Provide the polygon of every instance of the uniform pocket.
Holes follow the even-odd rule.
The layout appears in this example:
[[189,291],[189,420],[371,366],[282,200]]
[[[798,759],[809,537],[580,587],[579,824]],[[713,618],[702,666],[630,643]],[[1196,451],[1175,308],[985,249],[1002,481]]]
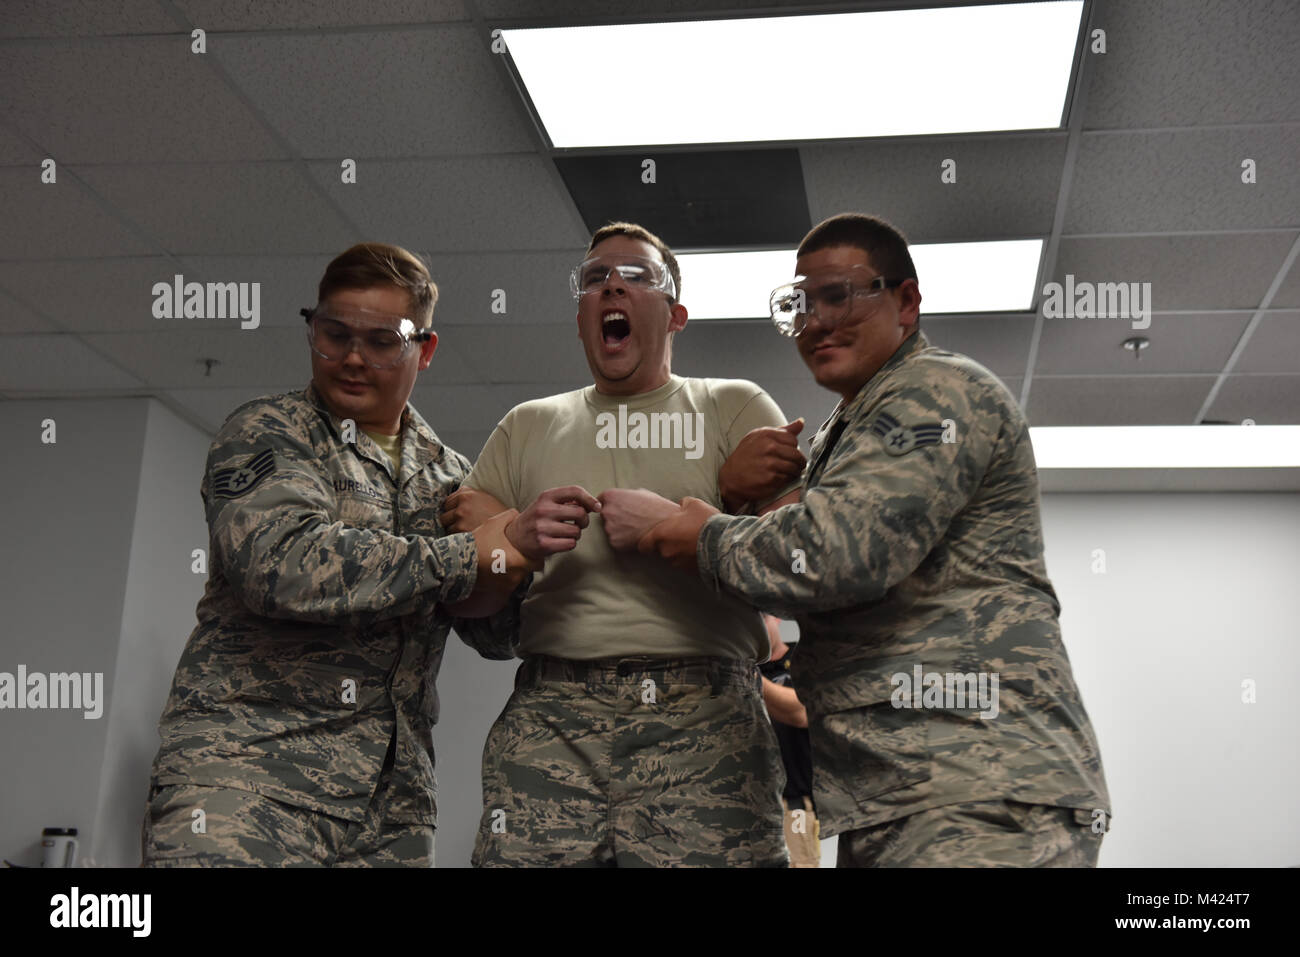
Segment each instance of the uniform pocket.
[[931,775],[927,738],[927,712],[894,707],[890,700],[817,715],[812,736],[814,775],[830,779],[822,782],[826,790],[843,792],[840,796],[865,811],[868,802],[888,792],[929,780]]

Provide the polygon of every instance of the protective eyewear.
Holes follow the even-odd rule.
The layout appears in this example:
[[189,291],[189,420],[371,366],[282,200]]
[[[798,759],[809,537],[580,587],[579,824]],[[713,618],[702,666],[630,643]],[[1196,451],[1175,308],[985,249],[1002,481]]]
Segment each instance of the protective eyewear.
[[588,259],[572,269],[570,276],[570,288],[575,299],[601,291],[611,275],[616,272],[621,280],[633,288],[658,291],[666,294],[670,300],[675,300],[677,292],[673,278],[665,264],[651,259],[633,256],[617,257],[601,256]]
[[889,279],[879,276],[866,280],[854,276],[826,278],[797,277],[795,282],[779,286],[770,295],[770,315],[779,332],[787,337],[796,337],[803,332],[811,315],[816,315],[822,324],[832,328],[846,320],[852,312],[855,300],[874,308],[887,290],[901,286],[907,279]]
[[338,361],[346,358],[355,347],[365,364],[376,369],[388,369],[400,364],[408,357],[412,349],[434,336],[432,329],[418,329],[413,321],[408,318],[362,309],[338,309],[319,305],[313,309],[301,309],[300,314],[306,318],[308,339],[313,352],[327,360]]

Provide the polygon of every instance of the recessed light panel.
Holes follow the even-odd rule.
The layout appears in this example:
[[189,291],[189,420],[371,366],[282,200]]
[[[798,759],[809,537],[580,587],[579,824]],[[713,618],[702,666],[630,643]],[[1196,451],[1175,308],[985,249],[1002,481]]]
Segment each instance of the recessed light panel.
[[1063,116],[1083,4],[1082,0],[701,21],[502,30],[502,37],[553,146],[560,148],[828,139],[1058,128]]

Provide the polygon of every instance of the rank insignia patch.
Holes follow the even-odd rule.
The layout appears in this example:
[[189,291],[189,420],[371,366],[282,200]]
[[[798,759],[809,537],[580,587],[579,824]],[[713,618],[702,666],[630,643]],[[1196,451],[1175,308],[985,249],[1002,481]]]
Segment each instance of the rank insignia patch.
[[212,493],[215,498],[232,498],[242,496],[258,485],[266,476],[276,470],[272,450],[268,449],[253,457],[241,467],[218,470],[213,476]]
[[900,456],[916,448],[938,444],[942,441],[943,427],[940,423],[918,425],[913,427],[903,426],[887,412],[881,412],[872,424],[871,430],[879,436],[886,451],[891,455]]

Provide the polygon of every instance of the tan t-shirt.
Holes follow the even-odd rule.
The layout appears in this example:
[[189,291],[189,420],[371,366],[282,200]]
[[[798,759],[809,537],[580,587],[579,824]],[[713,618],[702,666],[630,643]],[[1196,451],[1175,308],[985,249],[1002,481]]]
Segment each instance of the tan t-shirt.
[[401,453],[402,436],[400,432],[395,435],[389,435],[367,431],[364,433],[374,441],[390,460],[393,466],[394,475],[400,477]]
[[[490,493],[508,507],[524,510],[546,489],[573,484],[597,495],[611,488],[647,488],[675,502],[690,495],[721,508],[717,472],[742,438],[753,428],[787,423],[776,403],[754,383],[742,380],[673,377],[662,388],[637,396],[606,396],[592,387],[521,404],[508,413],[490,437],[464,485]],[[712,592],[701,579],[685,576],[656,557],[612,550],[598,516],[594,515],[575,549],[548,557],[523,603],[519,653],[585,659],[647,655],[666,657],[709,655],[763,661],[769,656],[769,640],[758,612],[733,597]]]

